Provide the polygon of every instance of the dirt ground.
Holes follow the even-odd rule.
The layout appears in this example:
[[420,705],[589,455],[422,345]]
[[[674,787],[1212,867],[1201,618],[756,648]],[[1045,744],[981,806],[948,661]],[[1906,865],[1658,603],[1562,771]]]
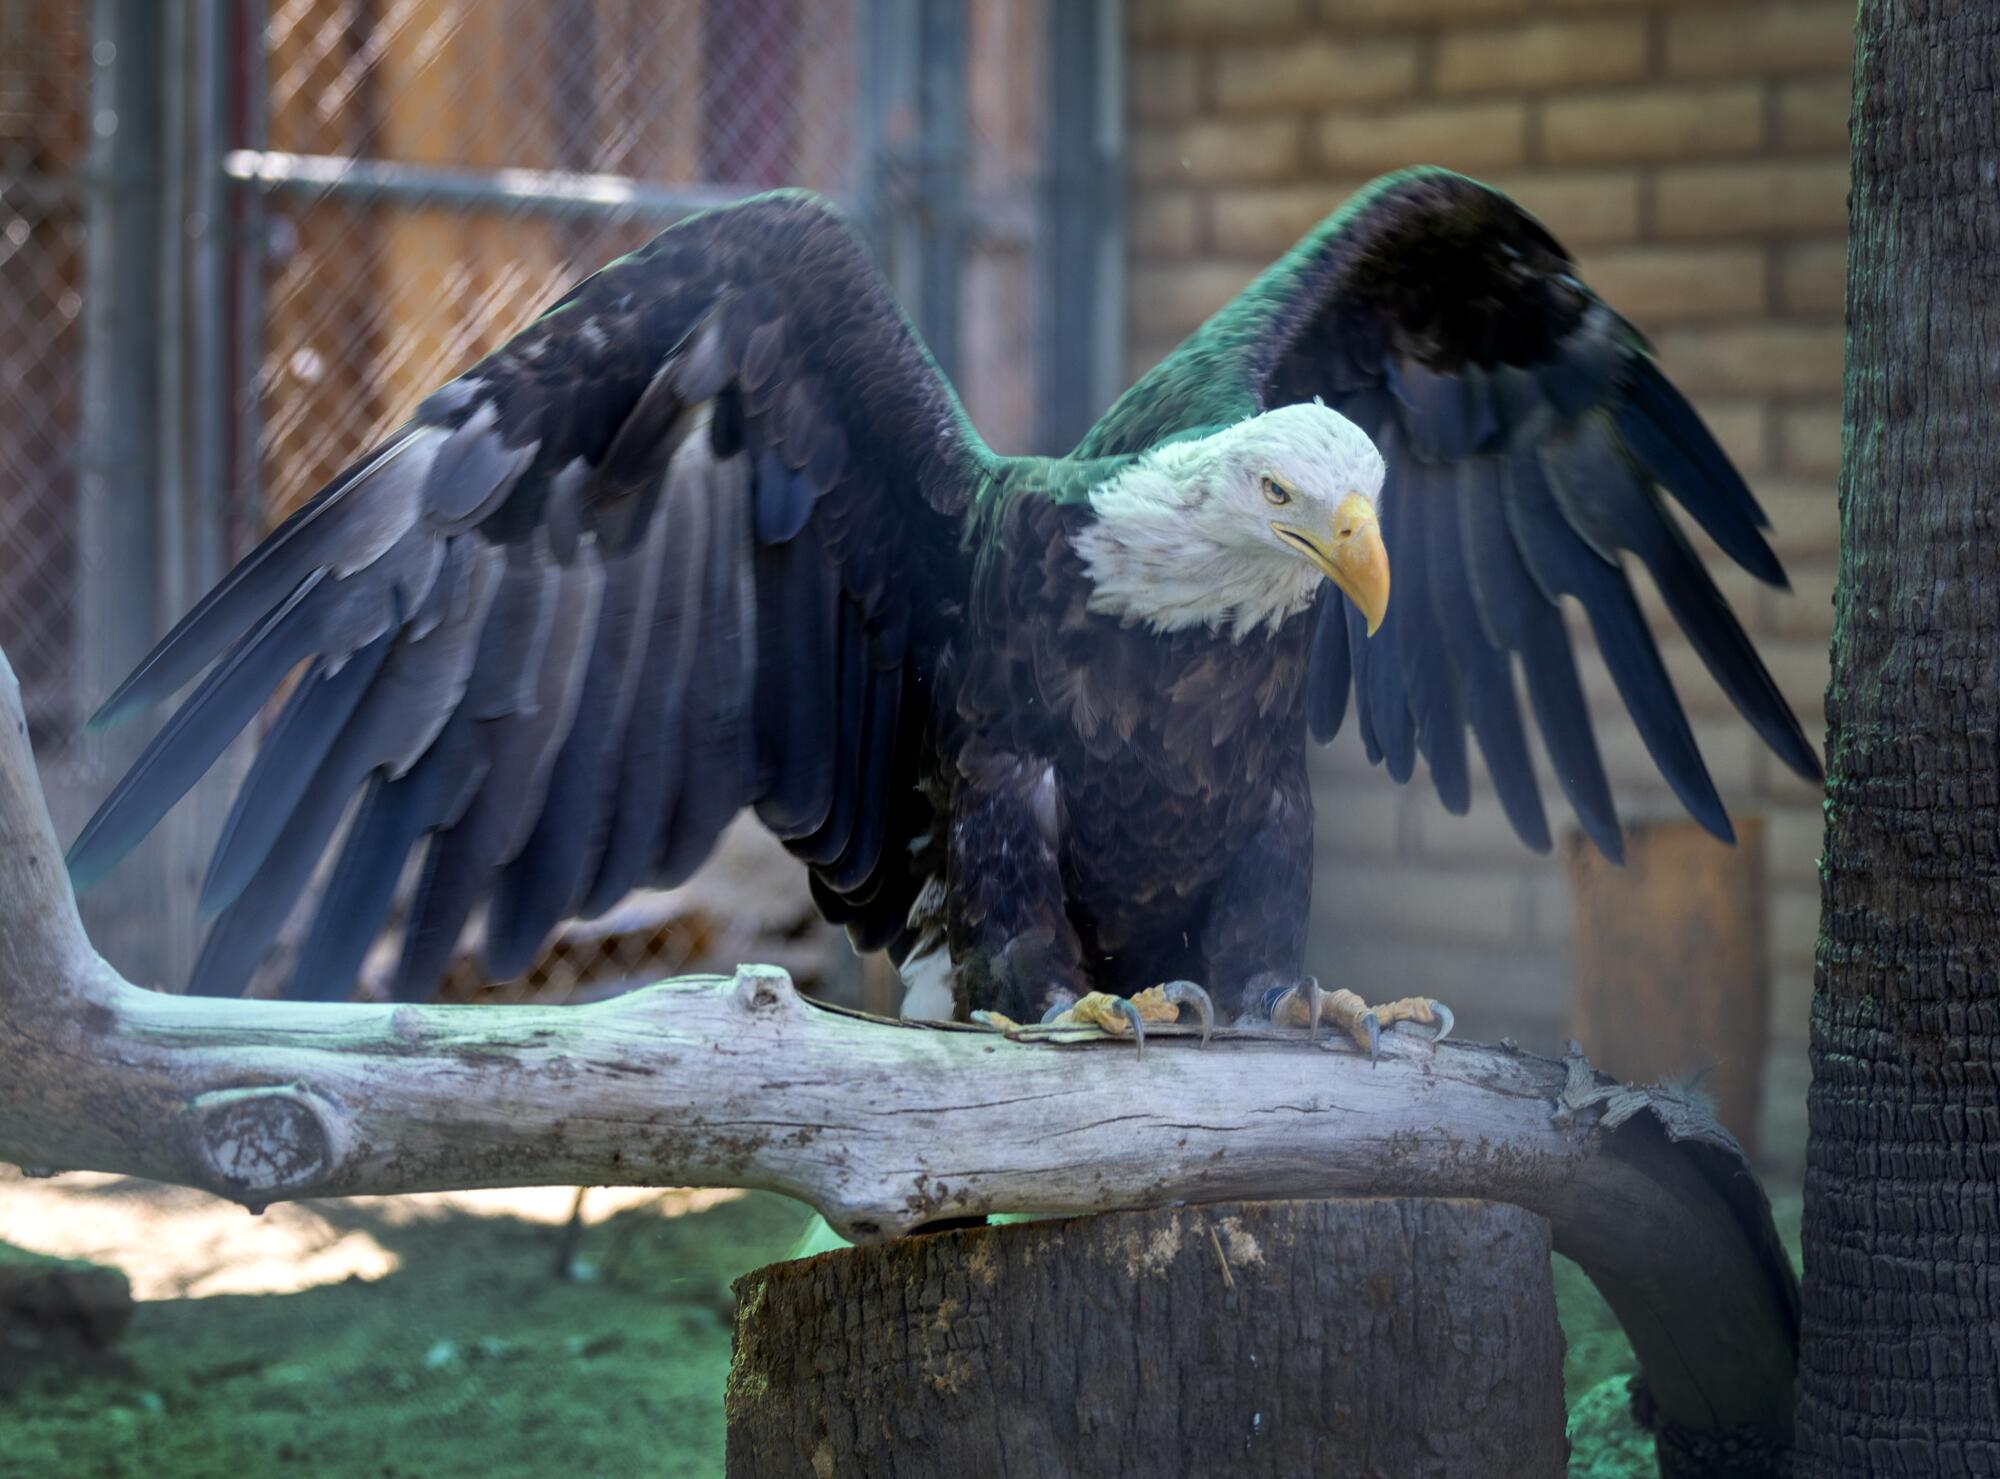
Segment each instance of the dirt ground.
[[[552,1275],[573,1195],[567,1188],[331,1201],[276,1207],[260,1219],[200,1193],[98,1175],[27,1181],[0,1169],[0,1243],[121,1268],[141,1303],[113,1358],[32,1373],[12,1398],[0,1398],[0,1477],[142,1476],[161,1479],[297,1473],[341,1479],[604,1475],[702,1479],[722,1472],[723,1398],[736,1275],[805,1247],[817,1220],[783,1197],[727,1192],[591,1191],[579,1251],[586,1279],[567,1283]],[[1571,1473],[1611,1477],[1649,1472],[1643,1439],[1623,1416],[1622,1385],[1633,1358],[1607,1309],[1575,1267],[1558,1258],[1556,1288],[1570,1348],[1565,1370],[1576,1450]],[[1779,1200],[1780,1224],[1796,1248],[1797,1198]]]

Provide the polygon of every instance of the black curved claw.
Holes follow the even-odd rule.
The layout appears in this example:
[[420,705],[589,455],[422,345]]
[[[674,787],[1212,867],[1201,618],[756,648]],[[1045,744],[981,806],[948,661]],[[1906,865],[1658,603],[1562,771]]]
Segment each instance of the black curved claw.
[[1138,1007],[1129,997],[1116,997],[1119,1013],[1125,1017],[1129,1024],[1135,1041],[1135,1057],[1142,1059],[1145,1043],[1145,1030],[1143,1018]]
[[1376,1012],[1372,1008],[1364,1013],[1360,1019],[1361,1024],[1366,1030],[1368,1042],[1368,1055],[1372,1063],[1378,1063],[1382,1028]]
[[1314,976],[1308,976],[1292,986],[1276,990],[1266,1000],[1266,1015],[1274,1025],[1278,1025],[1282,1014],[1294,997],[1304,999],[1308,1018],[1309,1041],[1316,1044],[1319,1037],[1324,1002],[1327,996]]
[[1183,979],[1163,984],[1161,988],[1166,1001],[1177,1006],[1189,1005],[1196,1010],[1201,1026],[1200,1044],[1204,1047],[1208,1044],[1214,1027],[1214,1011],[1212,1001],[1207,991],[1194,982]]
[[1453,1029],[1456,1020],[1450,1009],[1441,1002],[1434,999],[1429,999],[1429,1005],[1433,1012],[1440,1020],[1440,1024],[1432,1039],[1433,1046],[1445,1040]]

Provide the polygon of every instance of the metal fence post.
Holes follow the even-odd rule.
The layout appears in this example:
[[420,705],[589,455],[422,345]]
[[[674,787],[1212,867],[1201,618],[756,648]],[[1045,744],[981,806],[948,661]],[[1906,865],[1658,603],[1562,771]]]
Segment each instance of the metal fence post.
[[1042,451],[1057,454],[1074,447],[1115,394],[1121,378],[1123,326],[1122,7],[1118,0],[1068,0],[1050,4],[1047,12],[1047,110],[1042,149],[1044,178],[1039,350],[1036,384],[1036,440]]
[[[91,118],[84,287],[83,394],[78,459],[75,677],[87,711],[143,656],[155,632],[160,603],[160,509],[155,497],[160,445],[161,156],[163,116],[160,61],[166,18],[156,0],[98,0],[93,8]],[[167,850],[153,841],[83,899],[84,917],[100,950],[129,977],[152,984],[168,976],[174,963],[159,948]],[[133,760],[143,736],[135,727],[87,737],[82,747],[84,778],[98,789]]]

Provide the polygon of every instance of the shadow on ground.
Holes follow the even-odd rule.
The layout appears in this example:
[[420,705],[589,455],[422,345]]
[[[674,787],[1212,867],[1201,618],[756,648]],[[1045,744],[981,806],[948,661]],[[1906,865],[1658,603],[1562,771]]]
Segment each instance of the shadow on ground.
[[632,1475],[698,1479],[720,1473],[723,1443],[722,1392],[732,1321],[731,1279],[788,1253],[807,1216],[796,1202],[755,1193],[705,1204],[681,1202],[640,1203],[586,1229],[578,1251],[593,1279],[566,1283],[552,1275],[562,1228],[545,1222],[445,1209],[412,1218],[391,1199],[313,1204],[310,1210],[346,1243],[359,1233],[388,1253],[392,1272],[287,1293],[142,1300],[114,1359],[44,1372],[0,1406],[0,1476],[229,1476],[294,1472],[334,1476]]

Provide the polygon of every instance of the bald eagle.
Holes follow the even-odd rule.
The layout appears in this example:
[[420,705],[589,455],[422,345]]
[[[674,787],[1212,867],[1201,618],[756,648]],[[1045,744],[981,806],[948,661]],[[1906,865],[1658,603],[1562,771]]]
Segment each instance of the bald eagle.
[[[413,852],[422,860],[392,986],[401,998],[430,992],[474,910],[485,910],[485,963],[497,979],[523,972],[558,922],[687,878],[746,806],[808,867],[813,900],[864,949],[887,948],[928,1010],[1006,1021],[1096,1008],[1110,1026],[1196,1011],[1293,1019],[1320,996],[1303,959],[1313,849],[1306,741],[1331,739],[1350,709],[1369,757],[1403,783],[1421,758],[1446,809],[1467,811],[1475,740],[1505,815],[1530,849],[1552,843],[1517,693],[1583,833],[1615,859],[1621,835],[1562,615],[1574,599],[1655,763],[1694,818],[1724,840],[1732,834],[1627,577],[1635,560],[1741,714],[1792,770],[1818,779],[1816,755],[1662,496],[1758,579],[1784,584],[1758,504],[1636,331],[1580,281],[1558,241],[1505,196],[1457,174],[1426,168],[1386,177],[1354,197],[1127,391],[1067,458],[1003,457],[986,448],[839,212],[814,194],[782,190],[686,219],[578,285],[521,333],[422,402],[411,419],[282,524],[184,618],[107,701],[94,723],[123,721],[202,679],[83,831],[69,858],[80,886],[102,876],[180,798],[296,667],[304,670],[257,754],[215,848],[200,903],[215,915],[191,989],[240,991],[331,847],[338,846],[290,987],[314,999],[346,995]],[[1430,1012],[1422,1001],[1371,1015],[1356,997],[1349,1029]]]

